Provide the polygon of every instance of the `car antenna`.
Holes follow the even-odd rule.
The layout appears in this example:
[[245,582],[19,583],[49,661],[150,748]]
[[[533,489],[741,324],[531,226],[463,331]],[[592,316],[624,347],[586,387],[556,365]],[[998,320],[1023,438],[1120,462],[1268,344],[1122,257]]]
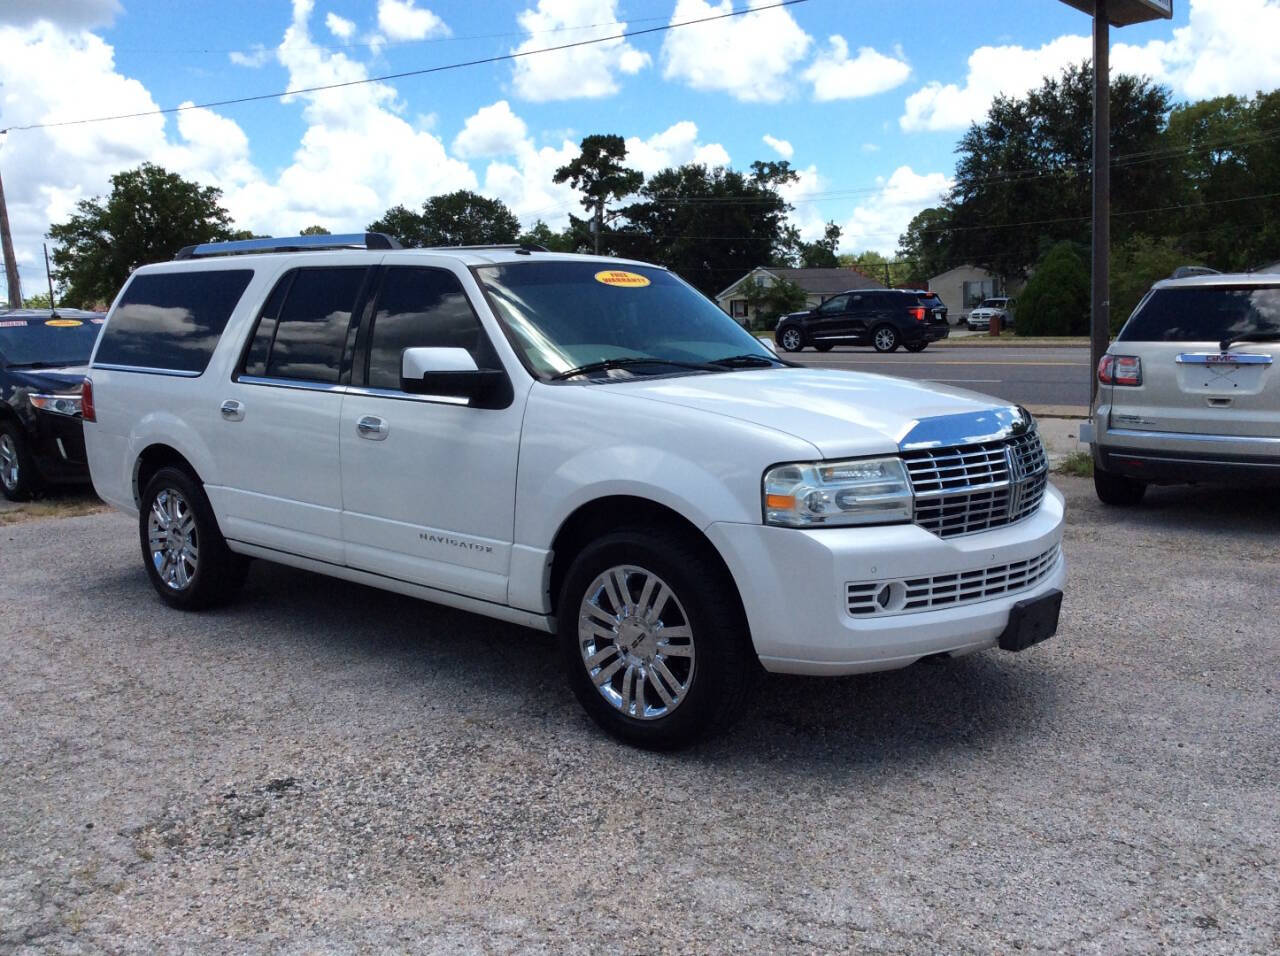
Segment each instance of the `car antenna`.
[[47,243],[42,243],[46,268],[46,274],[49,290],[51,319],[59,318],[54,301],[54,289],[51,276],[47,246]]

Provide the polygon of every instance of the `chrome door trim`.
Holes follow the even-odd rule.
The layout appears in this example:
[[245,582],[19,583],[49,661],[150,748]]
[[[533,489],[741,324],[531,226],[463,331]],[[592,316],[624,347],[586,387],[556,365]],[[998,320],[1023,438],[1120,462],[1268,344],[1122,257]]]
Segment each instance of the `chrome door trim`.
[[133,373],[160,375],[174,377],[183,377],[192,378],[199,377],[204,373],[196,371],[179,370],[104,363],[94,363],[89,367],[95,370],[99,369]]
[[411,394],[397,390],[351,386],[347,386],[346,394],[356,396],[391,399],[391,400],[469,406],[469,399],[458,396],[440,396]]
[[244,384],[300,390],[336,393],[343,393],[347,392],[347,387],[339,384],[333,384],[241,375],[235,381]]
[[[1167,432],[1108,428],[1103,434],[1129,438],[1148,440],[1190,441],[1217,444],[1263,444],[1274,445],[1280,448],[1280,437],[1220,435],[1178,432]],[[1123,447],[1105,447],[1108,452],[1123,453]]]

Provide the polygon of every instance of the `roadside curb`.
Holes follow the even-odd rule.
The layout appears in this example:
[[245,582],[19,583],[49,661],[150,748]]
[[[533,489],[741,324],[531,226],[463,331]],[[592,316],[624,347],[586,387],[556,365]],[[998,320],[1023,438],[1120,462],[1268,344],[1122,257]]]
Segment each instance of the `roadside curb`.
[[1051,418],[1077,420],[1087,420],[1090,416],[1088,406],[1060,405],[1025,405],[1024,407],[1034,416],[1038,419]]

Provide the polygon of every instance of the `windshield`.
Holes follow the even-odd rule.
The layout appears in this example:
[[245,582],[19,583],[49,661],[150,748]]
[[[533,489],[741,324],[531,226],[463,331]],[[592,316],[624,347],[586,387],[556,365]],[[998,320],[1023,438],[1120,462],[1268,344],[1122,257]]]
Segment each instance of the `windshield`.
[[87,364],[102,321],[67,317],[55,319],[7,318],[0,313],[0,362],[7,366],[22,365],[39,365],[54,367]]
[[1003,299],[987,299],[981,303],[980,308],[1003,308],[1007,300]]
[[[777,361],[766,347],[710,301],[665,269],[627,264],[625,269],[602,268],[602,262],[535,261],[480,267],[474,271],[530,367],[546,378],[594,363],[630,359],[656,359],[694,365],[747,355]],[[667,374],[687,371],[656,363],[630,364],[622,374]]]
[[1118,336],[1118,341],[1218,342],[1235,337],[1259,333],[1280,333],[1280,285],[1273,286],[1168,288],[1155,290],[1140,306]]

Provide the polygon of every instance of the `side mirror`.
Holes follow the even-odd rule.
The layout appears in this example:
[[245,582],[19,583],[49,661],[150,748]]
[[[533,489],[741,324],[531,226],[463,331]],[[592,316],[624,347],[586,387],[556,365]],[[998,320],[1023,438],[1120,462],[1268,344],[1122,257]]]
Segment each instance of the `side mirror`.
[[412,394],[444,396],[469,399],[472,405],[495,407],[491,401],[498,397],[507,381],[505,373],[499,370],[479,369],[468,351],[461,348],[418,347],[406,349],[402,354],[401,389]]

